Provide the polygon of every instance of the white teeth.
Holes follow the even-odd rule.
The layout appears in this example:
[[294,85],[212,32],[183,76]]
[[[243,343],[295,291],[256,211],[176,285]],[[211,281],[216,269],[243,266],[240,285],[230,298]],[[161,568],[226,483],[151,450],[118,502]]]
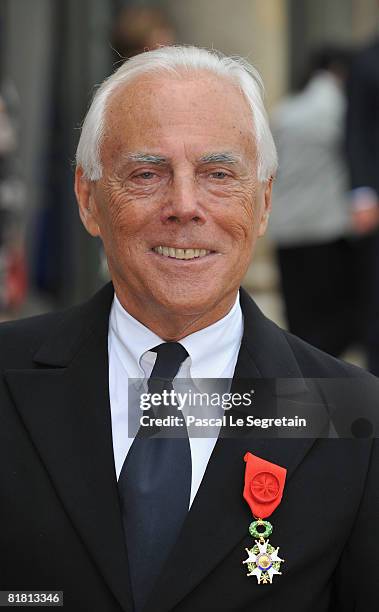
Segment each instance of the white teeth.
[[193,248],[186,249],[176,248],[164,246],[159,246],[154,248],[153,247],[154,252],[164,256],[179,259],[185,259],[187,260],[205,256],[206,255],[210,254],[211,250],[201,249],[191,249]]

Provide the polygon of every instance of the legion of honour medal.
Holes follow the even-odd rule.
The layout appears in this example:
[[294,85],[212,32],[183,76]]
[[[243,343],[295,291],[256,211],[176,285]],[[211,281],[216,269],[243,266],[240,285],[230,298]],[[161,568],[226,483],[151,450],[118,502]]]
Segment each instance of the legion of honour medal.
[[244,457],[246,464],[243,496],[249,505],[255,520],[249,525],[249,532],[255,541],[254,546],[245,549],[249,557],[242,562],[247,565],[248,572],[246,576],[255,576],[259,584],[272,583],[273,576],[281,574],[281,565],[284,561],[279,555],[279,547],[275,548],[269,540],[273,530],[272,524],[266,520],[271,515],[281,502],[286,476],[286,469],[247,452]]

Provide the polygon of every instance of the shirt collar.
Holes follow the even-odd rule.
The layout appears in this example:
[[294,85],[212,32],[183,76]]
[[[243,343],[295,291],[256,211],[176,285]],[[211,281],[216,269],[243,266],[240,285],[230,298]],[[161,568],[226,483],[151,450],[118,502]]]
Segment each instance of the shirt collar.
[[[183,338],[179,341],[186,349],[190,357],[190,374],[192,378],[221,378],[225,370],[226,361],[234,358],[239,349],[243,332],[243,319],[238,293],[235,302],[231,309],[224,317],[213,324]],[[123,307],[115,294],[111,310],[109,329],[115,338],[122,355],[122,360],[130,378],[139,378],[145,376],[145,371],[141,364],[141,359],[148,350],[165,341],[127,312]],[[183,365],[177,376],[182,374]],[[149,354],[143,358],[149,358]]]
[[126,311],[119,301],[115,292],[110,317],[110,332],[114,334],[122,361],[130,378],[142,378],[146,375],[141,365],[141,357],[151,348],[165,342],[160,337],[147,327],[141,323]]
[[234,353],[239,350],[243,332],[243,320],[238,293],[236,299],[232,308],[224,317],[213,324],[183,338],[180,342],[185,347],[191,358],[191,365],[190,372],[192,378],[217,378],[222,377],[226,366],[226,362],[233,358]]

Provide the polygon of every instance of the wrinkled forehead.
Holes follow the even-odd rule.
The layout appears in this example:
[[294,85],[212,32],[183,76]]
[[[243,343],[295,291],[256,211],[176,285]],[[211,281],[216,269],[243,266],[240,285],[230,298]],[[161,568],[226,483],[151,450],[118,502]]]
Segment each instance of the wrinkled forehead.
[[169,138],[185,138],[188,142],[205,146],[204,140],[209,137],[210,145],[216,146],[218,142],[225,149],[255,147],[253,119],[251,109],[245,97],[237,85],[229,78],[204,71],[195,71],[184,75],[170,75],[163,73],[145,73],[131,82],[119,86],[110,96],[105,113],[104,135],[102,145],[102,159],[112,149],[126,148],[132,150],[134,146],[150,148]]

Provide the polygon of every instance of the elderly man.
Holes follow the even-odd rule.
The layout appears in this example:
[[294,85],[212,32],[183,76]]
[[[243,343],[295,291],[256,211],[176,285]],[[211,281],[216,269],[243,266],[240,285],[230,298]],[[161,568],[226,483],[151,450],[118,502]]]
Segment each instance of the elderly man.
[[[64,609],[71,612],[261,611],[282,610],[302,611],[365,610],[377,590],[378,552],[378,466],[370,440],[289,439],[224,435],[226,428],[222,423],[216,436],[199,438],[138,435],[128,437],[128,416],[137,409],[128,396],[128,379],[141,378],[151,391],[153,381],[163,380],[166,393],[173,391],[175,378],[206,378],[242,380],[284,379],[282,405],[300,415],[309,405],[309,393],[302,381],[307,378],[356,380],[372,386],[373,378],[314,349],[267,320],[240,286],[258,238],[264,234],[270,209],[272,178],[276,169],[276,155],[262,103],[260,77],[248,63],[196,48],[172,46],[141,54],[124,63],[98,90],[85,120],[77,153],[76,191],[81,219],[90,234],[102,238],[112,281],[86,304],[58,313],[1,326],[0,447],[0,589],[26,593],[63,591]],[[269,545],[271,514],[275,532]],[[336,407],[345,401],[334,393]],[[317,415],[325,408],[316,402]]]

